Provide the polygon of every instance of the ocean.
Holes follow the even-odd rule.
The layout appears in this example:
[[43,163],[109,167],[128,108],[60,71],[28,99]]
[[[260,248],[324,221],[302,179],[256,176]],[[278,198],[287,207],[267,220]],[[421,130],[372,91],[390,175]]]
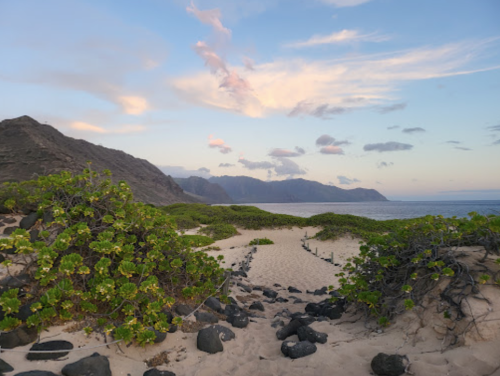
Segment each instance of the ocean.
[[332,212],[338,214],[350,214],[379,220],[417,218],[427,215],[442,215],[445,217],[467,217],[470,212],[476,212],[483,215],[493,214],[500,215],[500,200],[479,200],[477,201],[404,201],[339,203],[269,203],[243,204],[257,207],[263,210],[274,213],[285,214],[302,217],[308,217],[327,212]]

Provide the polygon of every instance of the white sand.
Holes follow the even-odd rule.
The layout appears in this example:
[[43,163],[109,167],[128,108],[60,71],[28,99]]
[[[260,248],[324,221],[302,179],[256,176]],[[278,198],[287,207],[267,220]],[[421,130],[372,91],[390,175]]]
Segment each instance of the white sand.
[[[278,312],[287,309],[291,312],[304,311],[305,303],[293,305],[293,298],[287,303],[264,304],[265,312],[255,311],[264,317],[253,319],[246,329],[236,329],[226,322],[219,323],[230,328],[236,333],[236,339],[224,343],[224,352],[210,355],[196,349],[196,333],[182,333],[169,334],[163,343],[143,349],[139,347],[122,345],[72,352],[64,359],[56,361],[27,362],[23,353],[2,353],[2,359],[15,366],[15,371],[5,375],[14,375],[22,371],[38,369],[52,371],[58,374],[64,365],[96,352],[109,357],[113,375],[142,375],[147,368],[143,361],[163,351],[170,351],[169,364],[157,368],[174,372],[179,376],[189,375],[204,376],[227,375],[235,376],[296,375],[329,375],[360,376],[372,374],[370,366],[371,359],[380,352],[406,354],[411,362],[410,371],[419,376],[443,375],[460,376],[500,375],[500,358],[497,353],[500,346],[500,307],[499,290],[492,287],[485,290],[493,304],[483,302],[473,308],[482,313],[489,326],[487,331],[467,338],[466,345],[441,353],[442,337],[439,333],[439,322],[432,323],[433,316],[420,319],[416,312],[410,312],[400,317],[388,328],[382,331],[374,331],[366,328],[364,320],[358,320],[350,314],[346,314],[339,320],[312,323],[311,328],[328,334],[327,344],[317,344],[317,353],[294,361],[284,357],[280,352],[281,342],[275,336],[277,329],[271,328],[271,321]],[[225,268],[242,261],[252,248],[247,246],[252,239],[266,237],[274,241],[275,245],[261,245],[253,256],[248,278],[242,278],[240,282],[253,286],[269,287],[279,292],[279,296],[286,298],[292,295],[309,302],[323,300],[326,296],[314,296],[305,292],[337,283],[334,275],[341,268],[330,264],[303,249],[301,241],[306,231],[310,237],[318,230],[313,228],[256,231],[240,230],[241,235],[214,243],[222,250],[208,252],[215,256],[222,254],[226,257]],[[318,255],[328,259],[333,251],[336,262],[343,264],[346,258],[357,253],[359,248],[359,241],[348,238],[323,242],[309,240],[309,247],[314,250],[318,246]],[[62,327],[55,327],[41,334],[42,341],[67,339],[77,347],[103,345],[103,338],[99,335],[84,336],[82,332],[72,333],[62,332]],[[231,296],[236,298],[250,295],[233,284]],[[302,294],[291,294],[285,289],[290,285],[302,290]],[[265,300],[260,291],[254,291],[257,300]],[[28,350],[29,346],[15,350]],[[277,283],[283,287],[272,287]],[[252,299],[245,304],[251,305]]]

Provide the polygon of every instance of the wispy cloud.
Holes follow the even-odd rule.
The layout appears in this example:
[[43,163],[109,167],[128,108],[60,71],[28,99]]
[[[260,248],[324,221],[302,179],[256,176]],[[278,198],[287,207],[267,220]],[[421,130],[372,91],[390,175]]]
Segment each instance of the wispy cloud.
[[274,169],[277,175],[280,176],[288,175],[288,176],[292,177],[296,175],[303,175],[307,173],[306,170],[301,168],[298,164],[291,160],[286,158],[278,158],[278,160],[279,164],[275,165]]
[[[35,1],[28,13],[21,7],[8,7],[2,15],[12,21],[12,25],[22,22],[38,25],[36,32],[25,28],[17,29],[14,34],[8,23],[0,22],[0,35],[10,35],[5,45],[11,53],[23,55],[23,61],[36,61],[36,64],[18,64],[11,69],[8,75],[9,81],[33,84],[45,87],[53,87],[64,90],[67,94],[84,93],[90,97],[113,104],[124,114],[138,115],[151,108],[149,97],[152,91],[149,86],[134,78],[140,75],[145,79],[157,74],[155,69],[165,60],[167,48],[165,42],[155,34],[144,29],[133,26],[86,2],[48,0],[39,6]],[[76,13],[79,17],[67,17]]]
[[494,141],[492,145],[500,145],[500,139],[499,139],[495,141]]
[[191,2],[191,5],[186,8],[186,11],[193,14],[198,20],[204,24],[209,25],[216,31],[230,36],[232,32],[228,28],[224,27],[221,21],[221,13],[219,9],[200,10],[195,6],[193,2]]
[[461,143],[460,141],[450,140],[448,141],[446,141],[446,143],[451,144],[461,144]]
[[321,45],[336,44],[343,44],[357,42],[381,42],[389,40],[389,36],[380,34],[375,32],[366,34],[362,34],[357,30],[349,30],[345,29],[338,32],[334,32],[328,35],[315,35],[304,41],[298,41],[285,44],[284,47],[293,48],[297,48],[312,47]]
[[229,163],[220,163],[218,167],[225,168],[233,167],[236,165]]
[[349,145],[350,143],[349,141],[345,140],[337,140],[331,136],[329,135],[324,134],[319,137],[316,141],[316,145],[319,146],[323,146],[332,145],[336,146],[345,145]]
[[[489,39],[443,45],[436,47],[427,47],[376,55],[360,55],[341,59],[325,60],[284,59],[255,65],[252,71],[243,67],[233,68],[251,89],[247,90],[244,101],[228,92],[225,87],[221,87],[220,77],[206,73],[199,73],[174,79],[171,83],[178,93],[191,102],[223,110],[230,110],[252,117],[263,117],[278,113],[286,113],[292,116],[306,115],[325,118],[346,113],[361,108],[374,108],[383,113],[404,109],[405,103],[395,103],[400,87],[407,82],[435,78],[469,74],[499,68],[498,66],[487,66],[483,68],[469,69],[470,65],[480,59],[484,51],[496,43],[493,39]],[[364,101],[346,102],[346,98],[360,98]]]
[[402,110],[406,108],[407,104],[405,103],[396,103],[388,106],[384,106],[377,109],[378,112],[382,114],[386,114],[392,112]]
[[409,150],[413,148],[413,145],[409,144],[406,144],[398,142],[390,141],[392,142],[381,143],[367,144],[363,147],[364,151],[376,151],[381,152],[398,151]]
[[86,122],[78,121],[74,121],[69,123],[69,128],[79,131],[95,133],[106,134],[121,134],[142,132],[146,130],[145,126],[139,125],[122,125],[118,127],[110,128],[105,128],[91,124]]
[[472,149],[465,147],[461,147],[458,146],[454,147],[455,149],[465,151],[471,151]]
[[293,157],[297,157],[301,156],[305,154],[305,150],[299,147],[295,147],[295,151],[284,149],[277,148],[272,150],[268,155],[272,157],[279,157],[277,158],[286,157],[288,158]]
[[209,135],[209,141],[208,146],[211,148],[218,148],[221,153],[226,154],[230,153],[233,149],[228,145],[222,139],[218,138],[213,138],[213,135]]
[[420,127],[414,127],[412,128],[405,128],[401,131],[404,133],[410,134],[417,133],[426,132],[426,130]]
[[350,185],[352,184],[361,182],[361,181],[355,178],[351,179],[345,176],[338,175],[337,178],[339,180],[339,184],[346,185]]
[[262,161],[258,162],[250,161],[246,159],[242,158],[238,159],[238,163],[240,163],[246,168],[250,170],[265,169],[271,169],[275,167],[276,166],[272,163],[267,161]]
[[500,123],[499,125],[494,126],[490,126],[486,128],[493,132],[500,132]]
[[164,174],[169,175],[175,178],[187,178],[192,176],[196,176],[204,178],[209,178],[212,176],[207,168],[202,167],[196,170],[189,170],[182,166],[157,165],[157,166]]
[[387,127],[388,130],[392,130],[400,128],[400,126],[396,125],[392,126]]
[[119,96],[117,99],[120,104],[121,104],[123,108],[125,113],[133,115],[139,115],[143,113],[148,110],[150,106],[146,98],[141,97],[137,96]]
[[388,162],[382,161],[378,163],[377,164],[377,168],[380,169],[389,167],[394,165],[394,163],[392,162]]
[[368,2],[371,0],[319,0],[322,2],[326,4],[333,5],[337,7],[348,7],[357,6]]

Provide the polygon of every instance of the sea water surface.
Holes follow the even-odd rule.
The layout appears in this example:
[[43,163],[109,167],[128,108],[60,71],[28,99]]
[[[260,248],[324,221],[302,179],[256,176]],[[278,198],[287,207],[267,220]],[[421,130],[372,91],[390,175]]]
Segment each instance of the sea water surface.
[[379,220],[416,218],[428,215],[441,215],[445,217],[467,217],[469,212],[476,212],[483,215],[500,215],[500,200],[479,200],[477,201],[395,201],[373,202],[358,202],[340,203],[336,202],[318,203],[267,203],[243,204],[257,207],[261,209],[272,213],[285,214],[302,217],[309,217],[314,215],[328,212],[332,212],[338,214],[350,214]]

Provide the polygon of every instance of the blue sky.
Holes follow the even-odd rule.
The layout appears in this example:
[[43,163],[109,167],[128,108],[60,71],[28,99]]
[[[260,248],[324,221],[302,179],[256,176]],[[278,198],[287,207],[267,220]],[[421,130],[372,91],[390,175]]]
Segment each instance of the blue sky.
[[174,177],[224,175],[245,175],[267,180],[302,178],[349,189],[358,187],[375,188],[390,199],[444,200],[449,199],[500,199],[500,3],[496,0],[197,0],[145,0],[140,2],[129,0],[0,0],[0,100],[0,119],[28,115],[43,123],[52,124],[64,134],[116,149],[150,161]]

